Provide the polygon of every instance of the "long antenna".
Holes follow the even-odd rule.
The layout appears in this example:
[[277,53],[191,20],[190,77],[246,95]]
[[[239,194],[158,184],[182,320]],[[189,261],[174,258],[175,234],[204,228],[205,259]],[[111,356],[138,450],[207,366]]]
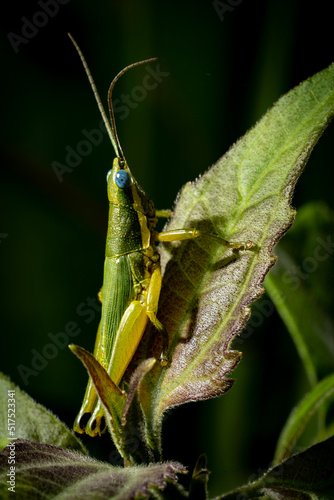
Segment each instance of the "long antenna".
[[106,128],[114,149],[117,156],[124,161],[124,155],[118,138],[114,113],[112,105],[112,92],[116,82],[127,70],[140,65],[157,60],[157,58],[151,58],[134,63],[126,67],[118,73],[111,83],[108,92],[108,103],[110,118],[110,123],[108,119],[100,97],[93,78],[86,61],[80,48],[72,35],[69,32],[68,35],[77,51],[81,60],[88,78],[102,117]]
[[115,135],[111,126],[108,119],[98,92],[93,78],[82,52],[77,43],[74,39],[70,33],[67,33],[77,51],[84,67],[85,71],[87,75],[97,103],[102,117],[109,136],[116,154],[119,158],[121,156],[121,152],[118,148],[118,140],[116,140]]
[[124,155],[119,141],[115,122],[115,118],[112,103],[112,92],[115,85],[119,78],[128,70],[132,68],[149,62],[156,61],[158,58],[149,58],[129,65],[119,72],[112,81],[109,88],[108,93],[108,104],[111,123],[111,127],[114,133],[114,135],[117,145],[117,147],[120,152],[122,160],[124,159]]

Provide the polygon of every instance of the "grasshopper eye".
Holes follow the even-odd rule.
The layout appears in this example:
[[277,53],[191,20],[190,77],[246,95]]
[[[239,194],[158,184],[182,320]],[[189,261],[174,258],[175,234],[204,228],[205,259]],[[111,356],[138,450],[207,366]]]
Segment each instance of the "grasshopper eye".
[[132,180],[130,175],[127,171],[123,170],[119,170],[121,171],[118,171],[115,177],[115,182],[117,186],[121,189],[124,189],[130,187],[132,183]]

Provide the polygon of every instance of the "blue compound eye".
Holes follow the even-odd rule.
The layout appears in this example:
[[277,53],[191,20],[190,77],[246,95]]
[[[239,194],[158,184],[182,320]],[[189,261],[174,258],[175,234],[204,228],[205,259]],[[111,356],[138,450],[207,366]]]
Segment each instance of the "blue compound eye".
[[123,170],[119,170],[116,175],[115,178],[115,182],[117,186],[121,189],[124,189],[130,187],[132,183],[131,177],[129,173],[127,171]]

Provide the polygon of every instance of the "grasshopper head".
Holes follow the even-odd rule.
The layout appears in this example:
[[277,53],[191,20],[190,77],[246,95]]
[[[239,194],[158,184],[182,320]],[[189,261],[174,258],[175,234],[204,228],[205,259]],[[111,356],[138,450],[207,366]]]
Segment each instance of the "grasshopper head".
[[133,204],[132,193],[133,182],[134,180],[132,175],[126,163],[118,157],[116,157],[113,162],[113,168],[108,172],[107,177],[107,189],[109,202],[117,204]]
[[155,209],[152,201],[136,181],[131,172],[125,160],[116,157],[113,162],[113,167],[107,175],[107,184],[108,198],[111,203],[127,205],[127,206],[132,205],[135,210],[141,212],[146,216],[150,218],[155,218]]

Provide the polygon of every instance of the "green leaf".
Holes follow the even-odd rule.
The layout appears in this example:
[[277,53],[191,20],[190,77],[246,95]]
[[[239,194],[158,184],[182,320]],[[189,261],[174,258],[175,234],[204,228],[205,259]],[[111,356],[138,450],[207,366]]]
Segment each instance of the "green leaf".
[[333,236],[334,232],[334,214],[325,204],[312,202],[301,208],[297,215],[296,220],[291,230],[278,246],[277,251],[279,258],[271,273],[266,278],[265,287],[287,327],[292,337],[305,368],[311,385],[315,384],[318,380],[334,371],[334,322],[333,307],[334,295],[332,283],[334,272],[334,262],[333,258],[334,248]]
[[[303,83],[281,98],[253,129],[240,140],[204,175],[194,183],[189,183],[183,188],[168,229],[195,227],[207,233],[217,234],[230,241],[243,242],[250,240],[255,244],[254,249],[237,252],[218,244],[214,239],[206,236],[185,242],[164,244],[161,249],[163,280],[158,316],[169,333],[169,365],[164,368],[156,365],[146,377],[141,394],[148,393],[152,396],[141,401],[146,418],[148,444],[159,450],[162,417],[165,411],[174,406],[223,394],[234,384],[227,376],[240,360],[241,353],[230,349],[232,341],[241,330],[249,316],[249,306],[263,291],[261,283],[275,260],[271,250],[291,225],[295,214],[289,205],[295,184],[315,144],[332,117],[334,108],[334,64]],[[152,332],[142,347],[142,355],[159,357],[162,345],[157,340],[158,334]]]
[[[29,396],[15,385],[4,375],[0,373],[0,416],[0,433],[2,448],[6,446],[13,438],[20,438],[76,450],[86,453],[86,450],[80,440],[51,412],[36,402]],[[15,405],[15,417],[10,418],[15,421],[15,428],[14,435],[9,435],[7,422],[8,409],[13,407],[8,407],[9,401],[8,391],[14,391],[15,394],[10,397],[15,399],[15,403],[9,402]]]
[[[12,448],[8,447],[0,453],[0,497],[4,500],[13,498],[13,492],[8,490],[12,485],[6,482],[11,479],[7,474],[11,472],[8,463],[9,458],[15,454],[15,493],[20,500],[69,499],[83,499],[106,500],[114,498],[121,500],[128,500],[136,498],[156,498],[157,492],[162,491],[169,485],[177,482],[177,474],[187,472],[181,464],[174,462],[170,462],[148,466],[120,468],[103,463],[83,455],[46,444],[38,443],[22,440],[17,440]],[[180,498],[175,494],[174,498]]]
[[252,498],[266,495],[270,498],[281,500],[334,500],[334,436],[332,438],[317,444],[300,453],[293,456],[276,466],[272,468],[262,477],[256,481],[237,490],[223,495],[215,500],[239,500],[245,498]]
[[315,412],[323,403],[334,395],[334,373],[324,379],[316,385],[312,391],[304,397],[302,401],[293,409],[281,433],[277,446],[274,459],[274,463],[278,463],[289,456],[297,440],[303,431],[311,417]]

